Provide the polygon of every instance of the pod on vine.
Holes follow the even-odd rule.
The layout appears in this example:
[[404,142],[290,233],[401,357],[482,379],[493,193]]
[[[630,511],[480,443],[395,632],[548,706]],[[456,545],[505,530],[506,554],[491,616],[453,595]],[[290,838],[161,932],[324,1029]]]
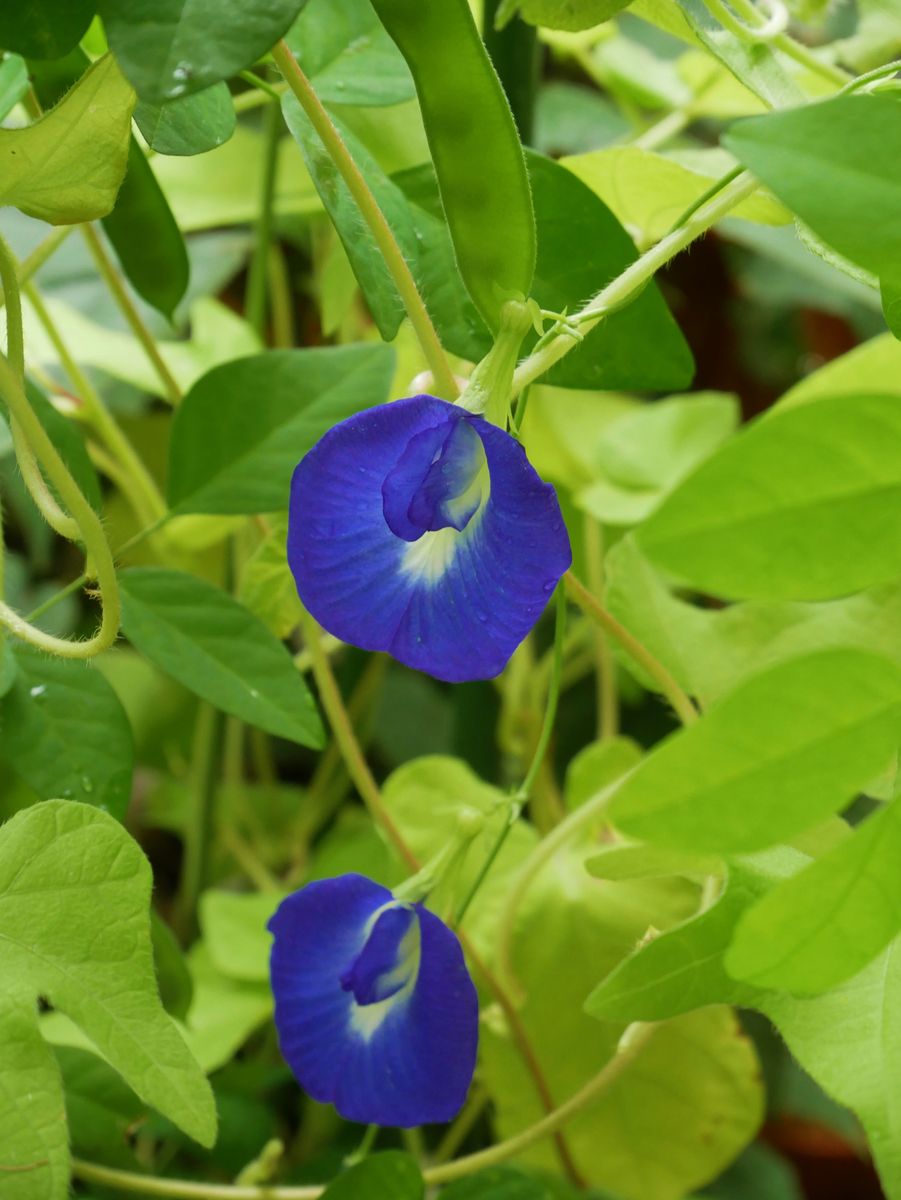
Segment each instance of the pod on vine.
[[372,0],[383,25],[405,57],[414,78],[443,203],[461,277],[479,311],[492,330],[497,330],[503,301],[527,296],[533,279],[536,250],[535,223],[527,169],[510,107],[465,0],[443,0],[439,3],[425,3],[421,0]]

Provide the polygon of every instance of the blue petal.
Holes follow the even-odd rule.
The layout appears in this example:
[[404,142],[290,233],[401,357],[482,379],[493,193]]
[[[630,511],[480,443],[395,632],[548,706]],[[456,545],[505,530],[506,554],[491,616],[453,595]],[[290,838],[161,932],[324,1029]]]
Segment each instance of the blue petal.
[[[314,617],[335,636],[365,649],[387,651],[406,664],[452,682],[496,676],[538,619],[557,581],[571,563],[569,541],[553,488],[540,480],[517,442],[499,428],[435,397],[419,396],[364,411],[335,426],[300,462],[292,483],[288,553],[301,600]],[[465,491],[479,460],[473,453],[472,433],[478,435],[490,478],[486,493]],[[444,525],[411,539],[417,525],[440,523]]]
[[[456,937],[439,919],[420,906],[399,908],[388,890],[357,874],[310,884],[285,900],[269,923],[274,936],[271,964],[276,1023],[283,1055],[304,1088],[318,1101],[333,1103],[343,1117],[363,1123],[404,1126],[451,1120],[463,1103],[475,1067],[479,1004]],[[384,998],[360,1006],[341,983],[363,958],[362,952],[382,921],[378,911],[415,913],[420,935],[418,970],[409,985]],[[386,966],[392,952],[375,945],[372,956]],[[392,943],[395,960],[399,944],[390,921],[383,940]]]

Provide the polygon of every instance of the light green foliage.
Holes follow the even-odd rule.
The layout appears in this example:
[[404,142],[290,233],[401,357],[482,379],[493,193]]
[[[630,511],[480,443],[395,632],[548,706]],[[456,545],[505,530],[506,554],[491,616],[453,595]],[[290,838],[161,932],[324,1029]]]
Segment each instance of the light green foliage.
[[565,784],[565,800],[568,808],[575,809],[594,797],[624,775],[640,761],[643,751],[637,743],[626,737],[615,737],[590,743],[572,759],[567,769]]
[[0,1018],[4,1039],[3,1085],[0,1091],[0,1168],[3,1176],[5,1200],[64,1200],[68,1196],[69,1156],[65,1122],[59,1118],[64,1106],[60,1074],[52,1052],[40,1033],[33,1001],[22,1005],[18,998],[4,994],[0,1000]]
[[723,27],[702,0],[677,0],[677,4],[690,30],[707,51],[716,58],[769,107],[781,108],[804,103],[806,97],[789,69],[787,60],[766,43],[750,43]]
[[124,817],[131,790],[134,752],[130,724],[112,688],[98,671],[87,665],[46,656],[19,644],[14,651],[17,670],[11,687],[0,702],[0,755],[29,785],[41,799],[60,798],[77,800],[103,808],[121,821]]
[[[287,651],[253,614],[221,590],[188,574],[164,568],[132,568],[120,574],[123,605],[123,630],[131,642],[156,665],[191,690],[219,708],[273,734],[313,747],[322,746],[323,731],[315,704]],[[235,655],[235,646],[241,646],[241,655]]]
[[898,864],[901,853],[901,806],[894,802],[867,819],[851,836],[797,875],[770,892],[744,916],[726,960],[727,970],[738,979],[796,994],[818,994],[844,981],[865,967],[901,931],[901,898],[897,890]]
[[[473,839],[459,864],[433,892],[428,903],[446,920],[465,898],[493,848],[508,814],[508,799],[501,791],[482,782],[463,761],[441,756],[424,756],[397,769],[386,781],[382,798],[411,850],[424,863],[438,853],[456,833],[460,808],[468,808],[484,815],[483,830]],[[493,952],[497,923],[512,881],[537,840],[532,827],[522,820],[514,824],[462,924],[481,954]]]
[[66,1130],[60,1115],[62,1107],[58,1072],[37,1031],[35,1001],[40,994],[77,1023],[138,1097],[206,1146],[214,1140],[216,1123],[212,1094],[198,1066],[159,1001],[153,973],[149,929],[150,868],[139,848],[112,818],[83,804],[51,800],[13,817],[0,832],[0,956],[5,983],[3,1025],[7,1053],[0,1096],[0,1163],[17,1166],[44,1163],[4,1179],[4,1194],[19,1200],[62,1200],[68,1194]]
[[721,860],[713,856],[638,843],[617,841],[586,861],[586,868],[594,877],[613,881],[679,875],[701,880],[706,875],[717,874],[722,868]]
[[808,860],[797,852],[782,848],[733,862],[723,892],[713,905],[673,929],[653,935],[632,954],[621,962],[595,988],[584,1005],[586,1012],[602,1020],[661,1020],[686,1013],[715,1001],[751,1005],[760,990],[736,981],[725,971],[724,956],[741,916],[768,887],[802,867]]
[[269,954],[272,940],[266,926],[285,894],[279,892],[239,893],[223,890],[209,890],[202,895],[200,903],[200,920],[206,946],[212,964],[218,971],[232,979],[265,984],[269,979]]
[[[716,178],[727,173],[734,164],[725,156],[709,151],[696,152],[684,162],[677,154],[667,155],[644,150],[637,146],[618,146],[562,159],[562,164],[580,178],[610,209],[631,236],[641,245],[649,245],[663,237],[690,206],[706,193]],[[756,193],[734,209],[734,216],[769,224],[783,224],[790,219],[788,212],[765,193]]]
[[[855,647],[885,656],[901,667],[901,589],[895,582],[826,603],[775,603],[749,602],[718,609],[696,607],[672,595],[657,572],[641,554],[631,536],[619,541],[608,556],[606,602],[611,611],[674,675],[684,688],[707,704],[725,694],[745,677],[800,654],[831,647]],[[619,657],[645,686],[652,689],[657,685],[624,653]]]
[[894,395],[875,395],[828,396],[816,404],[779,409],[743,430],[678,487],[638,532],[638,543],[653,562],[695,586],[725,597],[774,600],[827,599],[895,578],[901,549],[901,468],[885,451],[886,443],[901,437],[901,406]]
[[156,104],[202,90],[254,64],[287,31],[304,0],[269,0],[263,5],[248,5],[245,0],[101,0],[99,7],[111,48],[141,99]]
[[524,20],[531,24],[559,30],[574,31],[584,30],[608,20],[628,6],[631,0],[508,0],[499,11],[499,19],[505,21],[517,13]]
[[12,205],[30,215],[58,225],[92,220],[110,213],[126,169],[134,94],[110,55],[95,63],[53,110],[25,129],[0,129],[0,205]]
[[629,835],[674,848],[718,852],[754,851],[791,837],[837,811],[888,762],[896,746],[901,704],[901,669],[882,658],[856,650],[836,648],[787,660],[744,681],[708,710],[699,722],[670,736],[642,761],[610,802],[609,819]]
[[129,1137],[139,1122],[147,1116],[146,1108],[102,1057],[78,1046],[54,1046],[54,1052],[63,1080],[70,1141],[74,1154],[89,1157],[94,1160],[128,1169],[134,1167],[135,1158],[129,1146]]
[[31,0],[26,4],[5,4],[0,12],[0,46],[23,56],[40,60],[61,58],[74,48],[87,30],[93,16],[95,7],[94,0]]
[[898,215],[901,198],[901,102],[891,94],[841,97],[788,112],[752,119],[731,129],[724,139],[729,149],[755,172],[807,225],[835,250],[898,287],[901,283],[901,226]]
[[645,519],[678,484],[727,440],[738,424],[739,412],[736,398],[725,393],[700,392],[684,396],[676,396],[644,406],[624,414],[605,429],[599,440],[596,452],[597,476],[594,482],[575,495],[577,504],[603,523],[631,526]]
[[414,1159],[402,1151],[385,1151],[371,1156],[342,1173],[328,1186],[323,1194],[323,1200],[356,1200],[363,1195],[368,1200],[421,1200],[424,1194],[423,1179]]
[[216,969],[205,945],[201,941],[193,947],[187,961],[193,985],[193,999],[185,1021],[185,1038],[193,1054],[204,1070],[210,1074],[227,1064],[252,1035],[271,1018],[273,1002],[268,980],[264,983],[234,978]]
[[[153,169],[161,183],[180,227],[185,233],[253,222],[259,207],[260,179],[263,171],[266,148],[262,134],[239,124],[232,137],[222,145],[201,156],[159,157],[153,160]],[[280,216],[306,215],[321,212],[322,206],[314,185],[292,140],[284,137],[278,149],[274,212]]]
[[415,96],[415,87],[406,63],[378,19],[369,0],[309,0],[286,36],[287,43],[314,84],[318,96],[323,102],[344,105],[395,105]]
[[236,117],[230,93],[226,84],[221,82],[201,92],[159,104],[138,101],[135,109],[134,118],[148,146],[159,154],[181,156],[201,154],[218,147],[231,137],[236,127]]
[[0,57],[0,120],[2,120],[19,101],[28,89],[28,74],[26,64],[21,56],[14,54],[7,54]]
[[[603,1095],[567,1123],[564,1136],[579,1171],[589,1181],[629,1200],[674,1200],[717,1173],[753,1135],[761,1116],[761,1092],[750,1044],[735,1037],[735,1018],[725,1010],[713,1008],[661,1027],[641,1055]],[[583,872],[584,848],[560,853],[534,883],[521,914],[514,946],[514,967],[527,996],[520,1013],[557,1105],[567,1099],[600,1070],[614,1051],[626,1023],[597,1022],[580,1011],[599,970],[610,970],[652,926],[666,926],[688,914],[694,902],[695,888],[672,881],[602,884]],[[490,1008],[484,1017],[481,1043],[485,1083],[495,1103],[499,1136],[507,1136],[539,1119],[542,1108],[499,1013]],[[526,1151],[522,1161],[548,1167],[556,1165],[552,1146],[546,1143]]]
[[394,362],[392,350],[382,345],[360,346],[274,352],[238,360],[214,369],[197,382],[180,406],[173,425],[168,488],[170,506],[178,512],[253,513],[284,510],[291,476],[298,459],[336,422],[386,398]]
[[293,577],[288,566],[286,553],[287,517],[279,515],[273,518],[270,531],[243,566],[239,589],[239,600],[252,612],[280,639],[286,638],[298,625],[302,611]]

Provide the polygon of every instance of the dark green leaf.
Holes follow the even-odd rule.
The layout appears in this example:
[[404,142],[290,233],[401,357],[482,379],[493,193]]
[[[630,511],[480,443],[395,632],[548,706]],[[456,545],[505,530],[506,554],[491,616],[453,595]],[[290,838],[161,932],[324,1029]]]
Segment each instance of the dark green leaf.
[[847,96],[743,121],[731,128],[724,139],[725,145],[829,246],[880,277],[884,276],[898,285],[901,274],[901,100],[890,94]]
[[816,824],[841,808],[886,766],[897,747],[901,707],[901,670],[887,660],[859,650],[837,648],[791,659],[749,678],[705,712],[701,720],[664,740],[636,767],[609,804],[609,819],[627,834],[657,844],[696,851],[741,852],[769,847]]
[[[383,340],[389,341],[394,338],[405,314],[405,308],[383,256],[351,193],[307,116],[293,95],[287,93],[282,101],[284,117],[290,131],[300,146],[307,168],[340,237],[354,272]],[[342,127],[341,133],[356,164],[364,176],[408,263],[416,275],[417,241],[409,206],[397,186],[387,178],[374,158],[350,132]]]
[[54,1047],[54,1052],[62,1074],[65,1093],[65,1105],[73,1152],[96,1161],[124,1168],[134,1168],[135,1157],[128,1143],[134,1126],[146,1112],[146,1107],[104,1060],[88,1050],[66,1046]]
[[324,733],[313,699],[285,648],[256,617],[221,590],[186,573],[160,568],[132,568],[120,574],[123,605],[123,629],[127,637],[148,658],[182,684],[218,708],[268,732],[308,746],[321,747]]
[[298,461],[331,426],[355,412],[386,400],[394,363],[393,350],[380,344],[272,352],[230,362],[212,370],[194,385],[177,412],[173,428],[169,469],[168,496],[170,505],[179,512],[252,513],[282,511],[287,505],[291,474]]
[[173,932],[155,910],[151,910],[150,928],[155,970],[162,1004],[172,1016],[184,1020],[190,1008],[193,994],[193,983],[180,948]]
[[149,147],[158,153],[173,156],[189,156],[204,153],[226,142],[232,135],[236,126],[236,117],[231,95],[226,84],[222,81],[201,92],[157,105],[140,100],[136,106],[134,119]]
[[263,4],[237,0],[100,0],[99,7],[111,49],[142,100],[157,104],[204,89],[254,64],[284,35],[302,6],[303,0],[268,0]]
[[901,439],[901,403],[892,394],[829,396],[815,403],[780,407],[749,425],[684,481],[638,531],[638,543],[654,563],[698,588],[729,598],[804,600],[828,599],[896,578],[901,557],[901,458],[885,451]]
[[136,140],[132,137],[129,151],[128,168],[113,209],[103,220],[103,225],[127,277],[140,296],[170,319],[188,285],[189,265],[185,243],[165,196]]
[[489,1168],[457,1181],[441,1190],[439,1200],[549,1200],[548,1187],[540,1180],[513,1168],[504,1166]]
[[333,1180],[324,1191],[322,1200],[379,1200],[420,1200],[424,1193],[424,1185],[421,1173],[414,1160],[408,1155],[399,1151],[388,1151],[372,1155]]
[[42,799],[71,798],[106,809],[120,821],[124,818],[130,795],[134,752],[130,726],[124,710],[103,675],[89,665],[51,657],[20,646],[14,650],[18,671],[13,685],[0,703],[0,754]]
[[23,56],[39,59],[55,59],[63,56],[76,46],[90,25],[96,6],[94,0],[28,0],[24,3],[4,3],[0,8],[0,46]]

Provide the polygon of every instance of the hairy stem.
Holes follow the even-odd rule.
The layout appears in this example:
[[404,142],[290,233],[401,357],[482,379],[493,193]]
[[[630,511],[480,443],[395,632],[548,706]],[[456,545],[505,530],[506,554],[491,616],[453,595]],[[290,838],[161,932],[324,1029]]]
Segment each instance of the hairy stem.
[[[643,254],[569,319],[569,324],[578,326],[580,334],[588,333],[605,316],[629,302],[653,277],[656,272],[756,190],[759,185],[757,180],[747,172],[743,172],[700,208],[680,227]],[[534,351],[519,364],[514,374],[513,389],[514,395],[544,374],[580,342],[580,336],[571,332],[561,332],[544,346]]]

